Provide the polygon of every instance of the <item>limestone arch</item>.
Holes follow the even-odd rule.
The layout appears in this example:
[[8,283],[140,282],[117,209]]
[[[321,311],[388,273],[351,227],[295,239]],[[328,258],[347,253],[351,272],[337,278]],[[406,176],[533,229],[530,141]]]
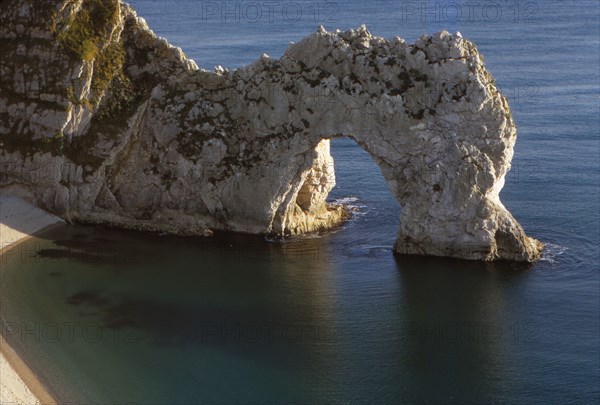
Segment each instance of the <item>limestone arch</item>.
[[[291,136],[295,156],[303,156],[302,164],[292,165],[291,187],[273,198],[281,201],[268,229],[280,234],[301,233],[320,228],[319,222],[307,225],[325,211],[309,210],[320,205],[305,203],[312,199],[323,204],[330,189],[309,191],[311,180],[335,176],[322,168],[330,160],[327,141],[341,136],[352,139],[370,155],[378,165],[391,192],[402,208],[394,251],[403,254],[423,254],[489,260],[499,259],[532,260],[538,257],[541,244],[526,236],[519,224],[500,202],[499,194],[510,166],[516,131],[506,99],[498,92],[475,47],[461,37],[443,32],[431,37],[422,37],[414,46],[397,39],[390,42],[372,36],[362,27],[358,31],[328,33],[323,30],[290,47],[282,59],[275,61],[265,57],[255,64],[265,71],[280,69],[288,73],[297,64],[302,70],[294,78],[301,94],[296,106],[310,114],[300,114],[297,120],[304,128]],[[278,100],[276,95],[265,103],[273,106]],[[316,87],[319,97],[310,97]],[[285,78],[276,84],[285,86]]]
[[[213,72],[201,70],[179,50],[156,36],[131,8],[119,0],[106,1],[114,10],[114,17],[104,22],[111,35],[101,38],[99,53],[85,57],[62,49],[58,32],[48,32],[48,15],[55,11],[55,30],[68,34],[71,21],[91,4],[54,0],[42,12],[26,17],[24,34],[6,38],[7,61],[29,59],[25,62],[54,73],[46,96],[57,103],[44,103],[39,114],[30,114],[28,106],[37,99],[24,89],[23,80],[13,81],[19,67],[8,62],[0,74],[5,91],[0,93],[0,106],[6,119],[1,121],[2,150],[3,173],[0,186],[18,185],[30,189],[35,203],[69,220],[139,229],[189,234],[209,234],[213,229],[251,233],[284,233],[287,226],[310,210],[312,193],[300,192],[316,162],[327,161],[329,155],[320,140],[340,135],[353,137],[379,164],[395,198],[403,207],[395,248],[397,253],[438,255],[487,260],[503,259],[531,261],[539,257],[542,244],[528,236],[498,199],[512,156],[517,132],[506,100],[498,91],[475,46],[458,34],[444,32],[420,38],[412,45],[397,37],[389,40],[372,36],[365,27],[345,32],[327,32],[323,29],[288,48],[284,56],[277,60],[264,56],[252,65],[230,71],[219,67]],[[122,51],[109,71],[98,72],[110,49]],[[7,21],[22,21],[12,5],[0,11]],[[31,37],[43,51],[44,59],[35,52],[19,53],[30,46]],[[48,179],[34,178],[27,174],[50,168]],[[73,83],[72,98],[61,83]],[[119,90],[128,82],[134,94]],[[292,211],[298,204],[301,216]]]
[[[191,70],[158,85],[139,114],[143,117],[138,154],[144,157],[130,160],[137,179],[150,179],[140,162],[157,149],[156,143],[172,144],[183,159],[191,163],[198,181],[176,200],[156,203],[151,220],[163,220],[165,203],[187,212],[189,222],[214,229],[253,233],[298,234],[329,227],[333,221],[319,219],[328,190],[306,192],[307,178],[326,178],[330,170],[315,170],[331,159],[324,140],[340,136],[352,138],[373,157],[402,210],[394,251],[401,254],[423,254],[483,260],[505,259],[527,261],[538,259],[542,244],[529,237],[500,201],[499,194],[511,161],[517,132],[506,100],[498,91],[475,46],[458,35],[442,32],[410,44],[397,37],[390,41],[372,36],[364,27],[346,32],[327,32],[323,29],[290,47],[279,60],[264,56],[249,66],[230,71],[219,67],[215,72]],[[121,193],[123,199],[146,198],[138,192],[140,184]],[[172,135],[172,121],[179,122],[176,134]]]

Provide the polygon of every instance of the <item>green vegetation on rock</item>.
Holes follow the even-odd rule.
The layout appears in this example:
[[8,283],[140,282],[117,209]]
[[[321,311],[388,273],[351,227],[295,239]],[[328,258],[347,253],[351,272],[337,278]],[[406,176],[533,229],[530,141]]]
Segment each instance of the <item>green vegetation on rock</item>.
[[72,57],[85,61],[91,61],[95,59],[104,42],[109,38],[113,28],[118,23],[119,15],[119,8],[116,0],[84,0],[80,10],[74,15],[68,23],[67,27],[56,36],[62,47],[70,53]]
[[57,39],[62,48],[75,60],[90,62],[94,61],[94,71],[92,81],[92,93],[89,102],[85,100],[76,100],[75,104],[97,105],[115,77],[119,76],[121,82],[126,82],[127,78],[123,71],[126,55],[124,45],[120,38],[113,38],[113,32],[119,23],[120,15],[120,8],[117,0],[84,0],[80,9],[68,22],[66,27],[57,35]]

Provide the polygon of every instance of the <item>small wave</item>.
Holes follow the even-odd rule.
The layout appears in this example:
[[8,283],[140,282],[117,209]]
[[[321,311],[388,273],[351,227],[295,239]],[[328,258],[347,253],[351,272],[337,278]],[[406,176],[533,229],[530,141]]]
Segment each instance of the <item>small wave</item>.
[[370,208],[367,205],[359,203],[359,198],[354,196],[344,197],[340,198],[330,201],[331,204],[338,205],[343,205],[349,208],[352,212],[353,217],[366,215],[366,211]]
[[339,204],[350,205],[358,201],[358,197],[350,196],[348,197],[344,197],[336,199],[331,202],[334,204]]
[[545,261],[551,263],[556,263],[558,257],[562,255],[562,254],[569,249],[566,247],[550,243],[546,243],[540,259],[540,261]]
[[392,251],[392,246],[383,245],[379,246],[365,245],[356,246],[349,248],[344,248],[344,255],[348,257],[378,257],[385,256],[389,255]]

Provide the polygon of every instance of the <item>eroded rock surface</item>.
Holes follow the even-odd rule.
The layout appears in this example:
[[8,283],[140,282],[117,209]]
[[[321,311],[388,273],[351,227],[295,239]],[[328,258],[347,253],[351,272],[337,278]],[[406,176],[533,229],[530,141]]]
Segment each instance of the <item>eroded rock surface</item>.
[[333,227],[345,218],[344,208],[328,206],[325,199],[336,182],[328,139],[345,136],[353,139],[373,157],[402,209],[395,251],[399,253],[438,255],[471,259],[535,261],[543,245],[527,235],[498,199],[513,153],[517,133],[506,99],[499,93],[475,46],[463,37],[445,32],[421,37],[415,44],[373,37],[364,27],[346,32],[327,32],[323,29],[290,46],[280,60],[264,56],[247,67],[229,71],[220,67],[213,72],[201,70],[178,49],[155,35],[130,7],[116,0],[4,0],[0,12],[0,141],[1,187],[5,192],[18,193],[68,220],[188,234],[207,234],[214,229],[253,233],[297,234]]

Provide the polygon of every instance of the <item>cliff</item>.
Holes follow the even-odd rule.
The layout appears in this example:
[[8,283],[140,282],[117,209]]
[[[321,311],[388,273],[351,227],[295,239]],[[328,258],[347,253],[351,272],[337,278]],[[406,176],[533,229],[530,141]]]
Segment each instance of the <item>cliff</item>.
[[442,32],[409,44],[397,37],[390,41],[372,36],[364,27],[346,32],[320,30],[290,47],[278,61],[265,55],[253,64],[233,71],[218,68],[213,72],[201,70],[178,49],[155,35],[129,6],[118,0],[3,0],[0,13],[0,187],[7,193],[19,194],[67,220],[187,234],[210,234],[211,230],[287,235],[331,228],[347,217],[344,208],[328,206],[326,199],[336,180],[328,140],[344,136],[353,139],[373,157],[402,209],[395,252],[449,256],[471,259],[532,261],[538,258],[543,244],[529,237],[498,199],[512,156],[517,132],[506,100],[498,91],[475,46],[461,36]]

